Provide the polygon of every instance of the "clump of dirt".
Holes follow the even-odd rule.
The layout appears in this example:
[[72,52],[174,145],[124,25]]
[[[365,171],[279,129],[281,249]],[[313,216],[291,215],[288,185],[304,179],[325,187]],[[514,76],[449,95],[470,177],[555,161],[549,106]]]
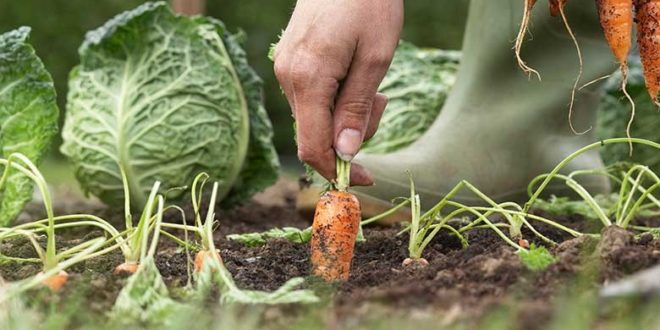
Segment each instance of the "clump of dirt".
[[601,275],[603,280],[614,280],[619,279],[625,275],[647,268],[660,262],[660,243],[646,235],[637,240],[632,233],[616,225],[612,225],[604,229],[601,233],[601,239],[598,245],[597,251],[602,263],[602,270]]

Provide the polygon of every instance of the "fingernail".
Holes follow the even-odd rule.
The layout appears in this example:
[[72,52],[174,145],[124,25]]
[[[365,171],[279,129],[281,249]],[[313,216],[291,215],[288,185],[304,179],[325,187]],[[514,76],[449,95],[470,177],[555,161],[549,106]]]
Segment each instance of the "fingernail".
[[355,155],[357,153],[362,142],[362,138],[361,134],[358,130],[350,128],[346,128],[339,133],[335,147],[336,154],[344,161],[351,161]]

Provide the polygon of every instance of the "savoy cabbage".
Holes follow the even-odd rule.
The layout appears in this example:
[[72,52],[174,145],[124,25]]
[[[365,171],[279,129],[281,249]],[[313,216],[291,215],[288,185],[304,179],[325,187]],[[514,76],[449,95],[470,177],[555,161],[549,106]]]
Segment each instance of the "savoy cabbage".
[[[32,162],[37,163],[42,157],[58,130],[57,124],[59,113],[56,103],[56,95],[51,77],[29,43],[30,28],[26,27],[20,28],[0,35],[0,157],[6,158],[13,153],[20,153],[29,158]],[[7,226],[11,224],[22,209],[25,203],[31,199],[33,188],[32,181],[20,172],[10,170],[9,175],[0,188],[0,226]]]
[[133,205],[143,205],[151,185],[156,181],[164,182],[163,191],[171,190],[167,198],[181,197],[181,191],[169,189],[184,186],[199,172],[208,172],[213,179],[223,182],[219,194],[227,202],[240,201],[276,181],[279,162],[271,142],[272,128],[262,103],[261,80],[249,65],[235,35],[228,33],[221,22],[212,18],[179,16],[172,13],[164,2],[146,4],[115,17],[99,28],[88,33],[79,51],[81,62],[70,74],[67,114],[64,126],[62,151],[73,163],[76,175],[83,189],[111,205],[120,205],[124,196],[123,174]]
[[405,147],[417,140],[431,125],[438,115],[455,80],[460,55],[458,51],[443,50],[428,48],[419,48],[411,43],[404,41],[400,41],[389,69],[379,87],[378,91],[386,95],[389,101],[380,123],[378,130],[372,138],[364,143],[361,151],[367,153],[388,153]]

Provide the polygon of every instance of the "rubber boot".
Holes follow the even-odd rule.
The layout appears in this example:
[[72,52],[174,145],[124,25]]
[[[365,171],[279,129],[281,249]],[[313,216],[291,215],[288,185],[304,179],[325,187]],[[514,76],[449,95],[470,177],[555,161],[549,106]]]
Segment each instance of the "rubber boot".
[[[354,161],[368,168],[375,177],[375,186],[356,188],[366,211],[376,213],[386,207],[391,207],[390,200],[396,197],[409,195],[409,179],[407,171],[411,171],[424,208],[430,208],[461,180],[467,180],[496,201],[527,201],[527,184],[537,175],[548,172],[571,153],[595,140],[593,130],[578,136],[569,127],[568,114],[571,92],[579,69],[576,49],[560,17],[551,17],[546,4],[539,1],[533,11],[528,35],[523,46],[523,57],[527,64],[540,72],[542,81],[524,74],[517,65],[512,48],[523,11],[523,0],[472,0],[463,45],[463,55],[456,82],[439,116],[427,132],[417,141],[408,147],[393,153],[382,155],[359,154]],[[581,47],[584,65],[582,84],[617,70],[614,59],[604,40],[593,1],[570,1],[564,11]],[[598,83],[576,94],[572,122],[576,131],[585,131],[594,126],[599,102]],[[576,158],[563,172],[603,167],[597,150]],[[609,182],[600,176],[582,178],[581,183],[592,193],[608,193]],[[465,203],[477,204],[482,201],[466,190],[453,199]],[[558,180],[547,192],[562,195],[569,189]]]

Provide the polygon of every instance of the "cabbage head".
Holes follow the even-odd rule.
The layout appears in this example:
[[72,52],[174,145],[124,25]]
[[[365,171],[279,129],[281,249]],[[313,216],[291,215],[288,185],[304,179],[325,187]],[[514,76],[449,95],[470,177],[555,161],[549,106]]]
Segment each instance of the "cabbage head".
[[70,72],[66,119],[63,129],[63,144],[60,150],[72,161],[76,176],[85,192],[96,196],[109,205],[121,205],[124,196],[122,175],[125,177],[132,205],[143,205],[154,180],[163,182],[163,190],[171,200],[182,197],[183,191],[170,188],[184,187],[200,172],[208,172],[213,179],[222,182],[219,194],[228,203],[241,201],[276,181],[279,163],[272,142],[272,128],[262,102],[262,81],[248,64],[239,42],[241,36],[228,33],[221,21],[205,17],[189,17],[174,15],[164,2],[149,3],[118,15],[99,28],[89,32],[79,50],[81,63]]
[[[13,153],[22,153],[34,163],[38,163],[45,153],[58,130],[58,121],[59,111],[56,104],[56,94],[51,77],[29,43],[30,27],[23,27],[0,35],[0,157],[6,158]],[[33,183],[28,177],[14,170],[10,170],[9,174],[0,190],[0,226],[10,226],[32,196]],[[0,171],[4,171],[4,167],[0,166]]]
[[[636,106],[636,115],[631,127],[630,133],[632,137],[646,139],[660,143],[660,114],[657,108],[650,98],[646,90],[639,55],[633,55],[628,59],[629,71],[627,90],[635,102]],[[598,112],[598,120],[596,128],[596,132],[599,139],[626,137],[626,127],[630,117],[630,104],[620,89],[621,81],[621,75],[618,71],[607,80],[604,87],[605,92],[600,104]],[[606,165],[610,165],[619,162],[631,162],[646,165],[654,172],[660,174],[660,153],[654,148],[641,145],[633,145],[633,153],[631,158],[628,143],[606,145],[601,150],[601,154]]]
[[438,115],[455,80],[460,55],[458,51],[419,48],[411,43],[404,41],[400,41],[389,69],[379,87],[379,92],[384,94],[388,97],[389,101],[380,123],[377,133],[369,140],[364,143],[361,152],[370,153],[388,153],[405,147],[417,140],[431,125]]

